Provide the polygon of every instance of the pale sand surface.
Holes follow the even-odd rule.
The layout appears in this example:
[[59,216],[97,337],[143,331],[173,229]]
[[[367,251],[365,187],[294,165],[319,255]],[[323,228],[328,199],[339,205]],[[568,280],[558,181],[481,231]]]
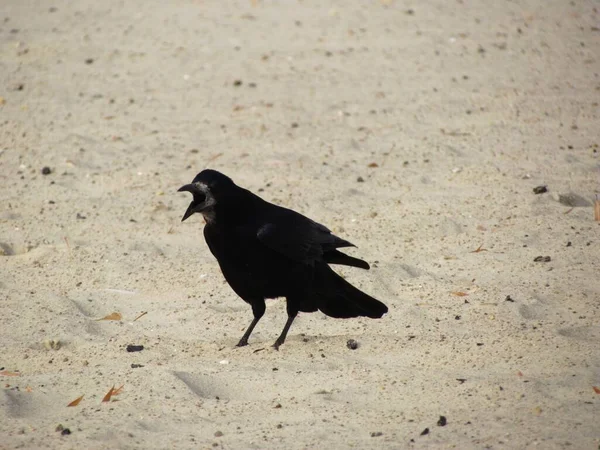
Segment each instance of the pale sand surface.
[[[596,1],[278,1],[44,1],[3,0],[0,4],[0,304],[0,448],[282,448],[543,448],[598,449],[600,440],[600,366],[600,228],[591,206],[600,189],[600,4]],[[359,246],[350,252],[372,263],[372,271],[342,270],[351,282],[387,303],[391,312],[381,320],[335,320],[318,313],[300,315],[279,353],[270,348],[285,322],[285,301],[273,300],[246,348],[233,347],[251,320],[251,310],[226,284],[202,237],[200,216],[180,224],[190,195],[175,191],[204,167],[216,168],[267,199],[302,212]],[[579,195],[574,209],[558,201],[561,194]],[[109,404],[101,400],[113,385],[123,389]],[[122,314],[121,321],[95,321],[115,311]],[[142,352],[127,353],[127,344],[145,345]],[[537,185],[548,185],[548,194],[533,194]],[[348,350],[347,339],[357,339],[360,349]],[[537,256],[551,256],[550,262],[533,262]],[[77,407],[66,404],[85,394]],[[54,431],[60,423],[71,435]],[[448,425],[436,425],[441,414]]]

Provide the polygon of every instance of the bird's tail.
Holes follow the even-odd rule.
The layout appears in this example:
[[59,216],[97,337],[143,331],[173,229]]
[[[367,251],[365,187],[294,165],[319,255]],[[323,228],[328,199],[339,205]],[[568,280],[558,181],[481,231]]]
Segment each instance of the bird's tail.
[[332,270],[327,264],[324,264],[316,270],[315,289],[315,297],[318,309],[328,316],[336,318],[349,318],[363,316],[373,318],[380,318],[389,311],[385,304],[361,291],[353,286]]

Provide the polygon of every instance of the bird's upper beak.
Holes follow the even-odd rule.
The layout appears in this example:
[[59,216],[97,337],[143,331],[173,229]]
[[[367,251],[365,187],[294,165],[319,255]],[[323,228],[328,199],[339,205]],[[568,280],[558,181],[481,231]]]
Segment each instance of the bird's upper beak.
[[178,189],[178,192],[182,192],[185,191],[193,193],[198,192],[198,188],[193,184],[186,184]]
[[[201,205],[205,198],[204,194],[200,191],[196,185],[192,184],[188,184],[179,188],[177,192],[182,192],[186,191],[191,193],[195,196],[192,202],[191,202],[182,218],[182,222],[198,211],[197,207]],[[202,197],[201,199],[198,197]]]

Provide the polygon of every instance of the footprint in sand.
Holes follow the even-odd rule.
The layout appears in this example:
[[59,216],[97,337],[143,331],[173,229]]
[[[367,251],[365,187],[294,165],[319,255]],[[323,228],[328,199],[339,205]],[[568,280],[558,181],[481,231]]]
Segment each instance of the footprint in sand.
[[595,342],[595,343],[600,342],[600,326],[580,326],[578,327],[569,327],[558,329],[557,333],[562,336],[573,339],[582,341]]
[[[214,399],[218,397],[221,400],[244,400],[248,401],[255,400],[262,398],[260,392],[264,386],[264,379],[258,372],[255,379],[251,374],[228,373],[215,376],[195,374],[183,371],[173,371],[172,374],[187,386],[190,391],[198,397],[202,399]],[[231,377],[231,383],[227,380]],[[243,377],[243,383],[239,382]]]

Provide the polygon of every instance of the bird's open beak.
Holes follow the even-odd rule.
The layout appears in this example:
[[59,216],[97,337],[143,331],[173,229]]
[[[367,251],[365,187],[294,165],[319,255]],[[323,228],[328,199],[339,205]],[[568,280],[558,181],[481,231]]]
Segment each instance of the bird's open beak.
[[[182,222],[184,221],[196,212],[195,208],[197,204],[194,197],[194,199],[190,204],[187,209],[181,220]],[[195,196],[198,191],[197,187],[193,184],[188,184],[183,186],[178,189],[178,192],[188,192],[193,193],[195,198]]]

